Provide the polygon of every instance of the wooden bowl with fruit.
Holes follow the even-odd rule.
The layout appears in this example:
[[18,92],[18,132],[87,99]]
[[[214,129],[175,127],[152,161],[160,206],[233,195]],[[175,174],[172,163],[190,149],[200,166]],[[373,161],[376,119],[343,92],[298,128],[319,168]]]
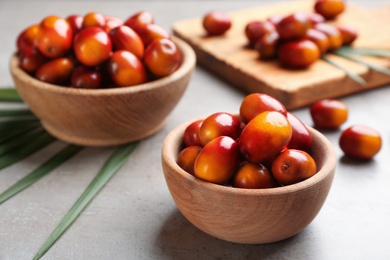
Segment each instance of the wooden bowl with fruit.
[[[256,93],[247,96],[242,103],[239,115],[221,112],[199,119],[181,124],[167,135],[162,148],[162,163],[165,179],[171,195],[181,213],[196,227],[210,235],[226,241],[249,244],[259,244],[275,242],[294,236],[311,223],[322,207],[331,188],[336,166],[336,157],[332,146],[326,137],[316,130],[303,124],[298,118],[284,109],[268,96]],[[257,113],[247,112],[257,109]]]
[[10,70],[17,90],[21,97],[39,119],[46,130],[58,139],[71,143],[87,146],[109,146],[122,144],[148,137],[161,129],[170,113],[179,101],[187,87],[196,62],[195,53],[187,43],[171,35],[155,23],[152,15],[146,12],[138,12],[124,21],[116,17],[110,17],[95,13],[89,13],[83,16],[71,16],[64,18],[53,16],[46,17],[39,23],[26,28],[17,38],[17,53],[10,58]]

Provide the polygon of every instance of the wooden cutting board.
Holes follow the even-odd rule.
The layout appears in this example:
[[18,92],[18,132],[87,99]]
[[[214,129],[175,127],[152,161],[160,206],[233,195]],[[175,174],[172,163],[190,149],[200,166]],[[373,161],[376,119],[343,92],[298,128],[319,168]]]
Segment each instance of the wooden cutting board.
[[[179,21],[173,24],[173,34],[191,44],[197,55],[198,63],[235,86],[248,93],[261,92],[269,94],[280,100],[289,109],[293,109],[308,105],[317,100],[325,98],[335,98],[379,87],[390,83],[390,76],[373,71],[363,65],[332,55],[330,57],[353,72],[358,74],[366,80],[367,84],[363,86],[348,78],[344,72],[321,60],[315,63],[307,69],[301,70],[291,70],[280,67],[276,61],[261,61],[256,51],[247,48],[247,40],[244,33],[244,28],[249,21],[263,19],[275,14],[286,15],[296,11],[311,12],[313,7],[313,1],[290,1],[269,6],[259,7],[231,12],[233,26],[224,36],[211,37],[207,36],[202,26],[202,17]],[[359,30],[359,37],[353,46],[360,47],[390,49],[390,5],[375,9],[366,9],[348,4],[346,11],[331,23],[346,24],[353,26]],[[363,58],[374,64],[383,66],[390,67],[390,58]]]

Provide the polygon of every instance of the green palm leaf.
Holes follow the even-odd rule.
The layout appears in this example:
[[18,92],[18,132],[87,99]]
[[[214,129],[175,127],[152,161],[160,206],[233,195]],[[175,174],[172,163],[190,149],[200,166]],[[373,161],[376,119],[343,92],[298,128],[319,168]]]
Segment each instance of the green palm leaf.
[[10,198],[23,190],[37,181],[41,178],[49,173],[53,170],[60,165],[65,162],[82,149],[82,147],[73,145],[68,145],[63,149],[41,165],[23,178],[9,188],[7,190],[0,194],[0,206],[4,202]]
[[0,169],[2,169],[11,165],[23,159],[46,146],[56,140],[55,138],[45,132],[44,133],[35,138],[34,138],[29,142],[24,145],[5,154],[0,157]]
[[352,72],[343,67],[330,59],[327,55],[323,55],[322,58],[325,61],[332,65],[341,70],[350,78],[361,85],[363,85],[367,84],[365,80],[355,73]]
[[362,55],[366,56],[383,57],[390,57],[390,50],[384,49],[378,49],[360,48],[355,48],[344,46],[345,47],[340,47],[339,50],[345,52]]
[[0,121],[0,133],[7,133],[23,128],[28,128],[34,126],[39,126],[40,124],[38,119],[36,118],[30,118],[28,119],[20,119],[14,120],[16,119],[4,120]]
[[36,128],[38,129],[33,129],[28,132],[25,133],[17,138],[13,138],[6,141],[1,144],[0,145],[0,156],[5,154],[24,145],[30,141],[35,139],[45,133],[45,132],[46,131],[41,128]]
[[0,117],[15,116],[31,116],[35,115],[30,111],[32,110],[26,109],[9,109],[7,110],[0,110]]
[[0,145],[5,142],[7,142],[12,139],[23,135],[28,132],[33,130],[40,126],[38,125],[30,125],[32,126],[20,127],[22,128],[13,129],[13,131],[3,132],[0,137]]
[[364,65],[371,69],[384,74],[389,75],[390,75],[390,69],[372,64],[363,60],[357,58],[353,56],[348,53],[341,50],[335,50],[333,53],[342,57],[346,58]]
[[6,87],[4,88],[0,88],[0,101],[3,102],[23,102],[23,101],[20,97],[17,91],[14,87]]
[[40,259],[50,248],[57,240],[69,227],[76,219],[82,211],[111,178],[121,167],[125,163],[127,159],[134,150],[138,144],[138,142],[134,142],[127,145],[119,147],[115,152],[106,162],[101,169],[97,175],[71,208],[58,225],[34,257],[34,259]]

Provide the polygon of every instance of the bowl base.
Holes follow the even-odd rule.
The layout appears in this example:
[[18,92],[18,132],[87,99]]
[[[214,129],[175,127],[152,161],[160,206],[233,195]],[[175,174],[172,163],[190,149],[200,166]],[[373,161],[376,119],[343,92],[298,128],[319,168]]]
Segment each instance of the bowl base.
[[146,132],[144,132],[138,135],[118,136],[114,134],[108,137],[107,136],[103,137],[98,137],[91,135],[90,137],[80,136],[69,134],[63,131],[63,129],[59,129],[41,120],[42,127],[50,134],[56,138],[62,141],[73,144],[77,145],[93,147],[105,147],[121,145],[140,140],[148,137],[155,134],[161,130],[165,126],[166,120],[165,118],[160,124]]

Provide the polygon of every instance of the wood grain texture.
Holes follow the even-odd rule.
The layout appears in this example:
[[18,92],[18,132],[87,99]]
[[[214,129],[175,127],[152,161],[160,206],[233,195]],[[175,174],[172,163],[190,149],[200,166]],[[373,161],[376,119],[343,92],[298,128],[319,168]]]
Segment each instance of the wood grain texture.
[[129,87],[93,90],[87,89],[66,88],[45,83],[30,76],[18,67],[18,58],[14,55],[10,61],[10,70],[17,89],[21,97],[27,104],[35,115],[40,119],[43,126],[47,131],[59,139],[71,143],[87,146],[109,146],[122,144],[148,137],[161,129],[170,113],[182,96],[188,84],[196,62],[195,54],[190,46],[179,39],[175,39],[183,55],[183,62],[177,71],[166,77],[140,85]]
[[162,151],[162,162],[165,179],[170,192],[174,201],[181,212],[191,223],[206,233],[220,239],[236,243],[257,244],[276,242],[292,236],[298,233],[308,225],[315,218],[325,201],[332,184],[336,166],[336,157],[332,146],[326,137],[317,131],[308,127],[313,137],[313,147],[311,153],[317,164],[318,172],[312,177],[299,183],[289,186],[267,189],[243,189],[224,186],[203,181],[186,172],[179,167],[176,162],[181,145],[184,131],[190,122],[186,122],[174,129],[164,140]]
[[[291,70],[280,67],[276,61],[261,61],[256,51],[247,48],[247,40],[244,33],[244,28],[249,21],[256,20],[262,20],[274,14],[286,15],[296,11],[308,12],[312,11],[313,1],[290,1],[269,6],[240,10],[230,13],[232,20],[232,27],[225,35],[216,37],[207,37],[200,18],[178,21],[173,26],[173,31],[175,35],[189,43],[194,49],[198,59],[198,63],[235,86],[249,93],[260,92],[269,94],[280,100],[289,109],[293,109],[308,105],[317,100],[325,98],[335,98],[379,87],[389,83],[390,76],[373,71],[363,65],[341,58],[330,55],[333,59],[365,79],[367,84],[362,86],[347,77],[344,72],[321,60],[304,70]],[[354,46],[361,47],[390,49],[390,27],[384,26],[390,22],[390,6],[385,6],[381,8],[370,10],[348,5],[346,10],[333,24],[349,24],[359,30],[359,36]],[[377,65],[390,67],[390,59],[369,57],[367,60]]]

